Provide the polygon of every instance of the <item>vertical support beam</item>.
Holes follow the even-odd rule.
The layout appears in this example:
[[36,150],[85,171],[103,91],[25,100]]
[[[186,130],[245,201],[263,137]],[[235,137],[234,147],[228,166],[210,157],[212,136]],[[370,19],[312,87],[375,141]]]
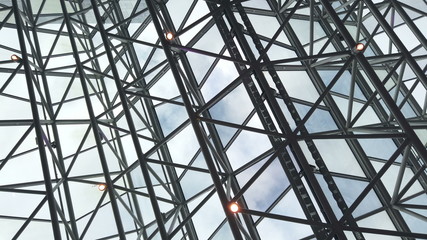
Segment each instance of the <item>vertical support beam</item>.
[[[144,97],[143,101],[146,107],[151,124],[156,135],[160,139],[164,139],[164,134],[161,127],[154,105],[151,99],[145,98]],[[181,202],[185,202],[185,198],[184,193],[180,184],[178,180],[178,176],[175,170],[166,166],[167,177],[168,176],[170,180],[169,183],[171,185],[175,195]],[[127,43],[127,49],[129,53],[131,61],[135,70],[135,75],[139,78],[143,73],[134,47],[132,43]],[[186,225],[187,233],[191,239],[197,239],[197,235],[191,219]],[[159,150],[164,161],[172,162],[169,150],[168,151],[167,145],[163,145]],[[113,1],[112,5],[119,21],[121,21],[124,19],[121,8],[119,3]],[[142,87],[142,90],[144,94],[149,96],[150,94],[146,87],[146,83],[145,79],[141,79],[137,84]],[[189,210],[187,205],[183,205],[180,209],[180,212],[184,218],[190,214]],[[123,24],[120,28],[122,33],[126,37],[131,38],[128,30]],[[169,13],[163,12],[164,17],[171,21]],[[163,3],[161,6],[166,10]]]
[[67,179],[63,155],[62,152],[62,148],[57,125],[54,113],[50,92],[46,75],[43,66],[42,53],[40,47],[40,43],[37,31],[36,23],[34,21],[33,11],[32,9],[31,0],[26,0],[28,9],[27,13],[29,18],[33,23],[34,28],[32,32],[34,41],[35,48],[37,52],[34,56],[36,60],[38,65],[42,70],[40,73],[44,89],[47,110],[48,114],[52,121],[51,125],[54,138],[56,145],[56,149],[58,161],[60,171],[62,176],[61,176],[64,180],[62,184],[64,189],[65,200],[69,216],[69,220],[71,227],[73,240],[78,238],[78,231],[74,211],[74,207],[72,203],[72,199],[68,180]]
[[172,54],[169,43],[164,36],[161,24],[158,18],[155,7],[152,0],[146,0],[147,5],[154,25],[162,45],[176,83],[182,98],[192,126],[204,157],[216,190],[231,229],[234,238],[238,240],[244,240],[239,229],[236,217],[228,210],[228,200],[220,179],[217,173],[217,170],[213,159],[210,154],[209,149],[205,141],[201,127],[197,120],[197,116],[192,108],[191,103],[186,91],[185,86],[182,80],[176,64],[176,60]]
[[110,43],[107,36],[107,33],[104,27],[99,10],[97,6],[98,4],[96,0],[91,0],[92,7],[97,24],[103,43],[105,47],[105,51],[109,62],[116,86],[121,103],[126,119],[138,159],[139,163],[147,189],[149,196],[150,201],[156,220],[159,232],[162,239],[169,239],[164,223],[162,214],[160,210],[160,207],[157,201],[155,192],[148,168],[148,164],[143,153],[137,134],[137,132],[128,104],[128,100],[124,92],[122,84],[120,80],[120,76],[116,67],[113,55],[109,47]]
[[32,79],[32,71],[28,60],[28,56],[26,47],[25,38],[23,34],[23,30],[22,26],[21,15],[17,2],[17,0],[13,0],[12,3],[13,7],[13,11],[15,18],[16,28],[19,40],[19,44],[21,49],[22,57],[25,73],[26,81],[30,102],[34,124],[34,127],[38,144],[38,147],[43,174],[44,183],[45,187],[53,233],[55,239],[60,240],[62,239],[60,229],[57,212],[56,203],[52,186],[48,160],[45,148],[44,149],[42,128],[38,111],[37,101],[33,84]]
[[410,151],[410,147],[408,146],[407,146],[404,151],[404,153],[402,159],[400,168],[398,173],[394,190],[393,195],[391,201],[392,204],[394,204],[398,201],[397,197],[399,193],[400,188],[402,183],[403,176],[407,165],[407,161],[409,156]]
[[[305,141],[311,154],[331,193],[341,211],[344,213],[348,207],[335,181],[326,165],[313,140],[311,139],[306,139]],[[267,69],[277,88],[293,119],[297,125],[301,124],[301,118],[285,87],[279,77],[273,66],[269,63],[271,62],[267,54],[265,54],[260,57],[267,66]],[[252,39],[260,55],[264,52],[264,48],[259,39],[252,24],[240,3],[236,3],[237,10],[238,10],[250,36]],[[269,86],[259,66],[254,65],[254,68],[259,81],[270,102],[278,102],[274,96],[269,96]],[[284,132],[290,134],[292,133],[284,115],[276,113],[276,117],[280,119],[277,121],[283,125],[287,125],[286,128],[291,132]],[[297,141],[293,146],[293,150],[299,153],[300,157],[304,155]],[[301,135],[307,135],[310,133],[305,126],[301,125],[300,129]],[[352,226],[357,226],[357,225],[353,217],[348,217],[348,224]],[[358,239],[364,239],[362,234],[358,232],[354,232],[355,237]],[[314,2],[310,2],[311,13],[314,14]],[[331,211],[327,215],[329,219],[333,215],[332,219],[336,218],[334,213]],[[353,57],[350,57],[344,65],[345,66],[352,62]],[[312,187],[320,186],[319,182],[314,182]],[[310,171],[305,173],[305,175],[315,175]],[[314,23],[311,15],[310,20],[310,26]],[[249,52],[249,47],[247,43],[243,49],[247,49]],[[332,209],[330,205],[323,208],[326,209]],[[307,161],[306,159],[300,158],[299,161]],[[322,192],[322,190],[318,191],[316,188],[313,192]],[[275,107],[276,112],[282,110]],[[254,61],[254,56],[248,57]]]
[[76,63],[76,66],[83,91],[87,109],[89,114],[91,126],[94,136],[98,153],[100,160],[109,197],[117,230],[119,235],[120,239],[125,240],[126,238],[119,210],[117,201],[113,189],[113,183],[111,178],[109,169],[102,143],[101,137],[95,114],[94,113],[92,104],[85,76],[82,62],[81,62],[77,47],[75,40],[73,36],[73,28],[71,24],[71,20],[66,7],[65,0],[61,0],[61,6],[63,13],[67,29],[69,34],[69,38],[73,53],[74,58]]
[[[215,128],[212,124],[207,124],[206,127],[211,138],[213,144],[216,151],[219,155],[220,159],[222,159],[225,166],[224,168],[225,174],[229,174],[228,182],[234,190],[238,191],[239,187],[236,178],[230,172],[231,166],[225,153],[218,133]],[[190,87],[189,91],[193,94],[193,97],[197,104],[202,106],[206,104],[193,72],[191,65],[188,59],[185,51],[177,52],[178,56],[181,61],[182,67],[186,75]],[[166,24],[174,34],[176,31],[173,21],[165,4],[166,3],[158,3],[159,9],[163,17]],[[243,215],[242,217],[247,224],[248,230],[251,236],[252,240],[259,240],[259,235],[256,230],[255,227],[251,226],[253,221],[249,216]],[[210,112],[206,111],[202,112],[203,117],[211,118]],[[186,228],[190,230],[189,233],[190,237],[192,236],[190,232],[195,231],[191,221],[191,226]],[[174,40],[176,44],[182,45],[178,37]],[[190,41],[186,46],[191,46],[195,44]],[[197,42],[197,36],[191,40]],[[188,211],[185,207],[182,210]],[[213,16],[214,14],[212,11],[211,13]],[[197,2],[195,0],[194,4]],[[198,238],[196,236],[194,239]]]
[[[115,138],[116,143],[117,141],[117,146],[119,150],[121,158],[125,168],[127,168],[128,164],[124,150],[122,140],[120,136],[120,132],[117,129],[117,122],[112,120],[113,129],[110,131],[114,132]],[[139,221],[142,225],[145,225],[144,222],[141,209],[136,194],[132,193],[129,193],[133,202],[134,210],[135,214],[136,214]],[[113,107],[111,101],[108,91],[103,91],[107,107],[110,109]],[[126,178],[128,185],[130,189],[134,189],[134,183],[132,177],[130,173],[126,173]],[[96,48],[92,40],[93,39],[87,39],[89,45],[89,49],[93,56],[97,55],[95,50]],[[101,72],[102,71],[99,62],[97,58],[94,58],[92,63],[95,68],[96,69]],[[103,76],[99,81],[102,89],[107,89]],[[147,232],[145,227],[141,229],[142,236],[144,239],[148,238]],[[109,112],[109,117],[113,120],[116,118],[113,112]],[[79,2],[78,5],[80,9],[84,9],[82,2]],[[86,26],[82,26],[88,33],[91,30]],[[87,20],[86,16],[82,15],[83,22],[86,22]],[[103,73],[107,73],[109,71],[109,67],[106,68]]]
[[[316,199],[320,204],[328,219],[333,229],[331,234],[337,234],[342,240],[346,238],[338,224],[332,224],[338,222],[335,216],[312,171],[288,123],[279,106],[277,101],[273,95],[257,61],[239,26],[231,9],[225,6],[224,12],[247,58],[252,64],[257,79],[260,86],[267,98],[267,101],[282,131],[289,134],[287,139],[290,143],[290,149],[295,156],[300,160],[299,165],[306,173],[307,181],[310,182],[310,188],[314,193]],[[320,217],[306,188],[301,179],[301,177],[298,173],[289,153],[281,144],[282,140],[278,138],[269,137],[271,143],[274,149],[279,152],[278,158],[296,194],[298,200],[307,218],[315,222],[321,222]],[[246,75],[243,79],[243,83],[252,102],[265,129],[273,132],[277,132],[277,130],[256,86],[253,80]],[[242,58],[230,33],[226,26],[224,19],[219,14],[215,19],[218,27],[231,55],[240,61]],[[322,239],[326,239],[328,235],[327,229],[317,226],[312,226],[314,232],[317,238]],[[237,71],[241,73],[247,67],[241,64],[236,64]],[[215,6],[210,4],[211,11],[215,11]],[[297,5],[301,3],[301,1],[297,1]]]

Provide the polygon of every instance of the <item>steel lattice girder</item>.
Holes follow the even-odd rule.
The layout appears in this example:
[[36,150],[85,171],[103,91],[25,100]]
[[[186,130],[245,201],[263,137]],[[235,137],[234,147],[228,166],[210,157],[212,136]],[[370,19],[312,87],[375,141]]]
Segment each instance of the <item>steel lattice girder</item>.
[[[231,0],[61,1],[46,0],[31,1],[0,0],[0,121],[0,239],[364,239],[427,239],[426,112],[427,3],[423,1],[372,1],[282,0],[249,1]],[[234,202],[239,207],[236,213],[229,208]],[[356,49],[357,42],[364,44],[362,49]]]

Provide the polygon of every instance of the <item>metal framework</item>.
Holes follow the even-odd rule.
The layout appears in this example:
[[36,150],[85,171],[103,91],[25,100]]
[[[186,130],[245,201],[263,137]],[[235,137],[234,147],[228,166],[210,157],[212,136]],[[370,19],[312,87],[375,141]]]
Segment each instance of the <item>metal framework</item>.
[[[427,239],[427,123],[426,119],[427,101],[427,0],[136,0],[0,0],[0,239],[254,239],[321,239],[402,239],[406,240]],[[235,203],[238,211],[229,209]]]

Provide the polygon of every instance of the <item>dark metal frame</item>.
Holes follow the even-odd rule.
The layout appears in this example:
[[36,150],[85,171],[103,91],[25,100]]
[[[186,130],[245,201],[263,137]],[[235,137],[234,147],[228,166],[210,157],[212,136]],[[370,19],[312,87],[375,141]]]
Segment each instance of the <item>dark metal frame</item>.
[[[426,227],[427,216],[423,215],[427,190],[426,109],[427,84],[426,70],[427,40],[421,30],[424,26],[418,19],[427,17],[427,2],[418,2],[419,7],[397,0],[375,3],[371,0],[266,0],[254,8],[250,1],[232,0],[185,1],[182,9],[172,9],[173,0],[119,1],[60,1],[54,13],[45,11],[49,1],[43,0],[36,6],[29,0],[1,0],[0,34],[12,29],[19,43],[16,48],[0,42],[1,52],[20,55],[19,61],[0,60],[1,85],[0,97],[6,101],[29,105],[28,118],[8,118],[8,109],[1,113],[0,130],[8,128],[17,140],[10,149],[1,149],[5,156],[0,162],[0,174],[21,171],[12,162],[38,156],[42,179],[0,184],[0,193],[29,195],[29,205],[36,206],[24,215],[4,214],[0,207],[0,224],[19,224],[10,238],[17,239],[27,232],[31,223],[50,224],[43,227],[55,239],[83,239],[89,236],[99,239],[202,239],[201,235],[239,239],[266,239],[265,223],[279,222],[284,226],[307,226],[300,239],[372,239],[379,236],[397,236],[403,239],[427,239],[427,232],[418,232],[412,222]],[[337,172],[320,143],[326,140],[346,143],[354,165],[363,173],[359,176],[346,172]],[[317,91],[317,100],[312,102],[292,91],[286,71],[296,71],[309,78],[309,85]],[[106,183],[107,188],[91,204],[96,206],[83,214],[79,213],[82,196],[76,196],[76,188]],[[255,147],[256,156],[237,164],[233,147],[252,144],[241,137],[248,132],[269,148]],[[250,108],[242,120],[228,112],[221,116],[215,112],[230,96],[244,99]],[[224,73],[227,83],[211,97],[205,92],[223,62],[235,69],[235,73]],[[184,162],[173,154],[183,140],[181,133],[189,131],[195,136],[185,147],[195,146]],[[77,128],[84,133],[82,137],[73,139],[77,147],[70,156],[63,130]],[[366,140],[379,140],[390,149],[383,158],[372,155],[372,147],[362,143]],[[277,207],[294,194],[296,199],[289,208],[301,209],[301,215],[295,216],[278,213]],[[253,192],[266,177],[277,187],[274,193],[259,196]],[[202,212],[215,213],[223,220],[206,227],[198,215]],[[320,111],[333,129],[316,131],[312,125]],[[357,184],[363,190],[349,202],[350,191],[339,185],[340,180]],[[71,104],[81,104],[82,117],[64,118],[62,114]],[[272,36],[265,35],[254,16],[277,25]],[[222,49],[201,48],[197,45],[214,34]],[[416,46],[409,50],[396,30],[405,27]],[[73,172],[83,160],[95,169],[89,174],[77,174]],[[25,79],[27,93],[9,92],[12,84]],[[375,225],[366,227],[366,219],[390,222],[393,229],[384,229]],[[372,206],[362,214],[355,212],[365,200],[377,201],[381,206]],[[176,96],[163,95],[154,89],[166,82]],[[61,80],[65,90],[58,101],[53,84]],[[273,49],[291,53],[294,57],[274,59]],[[298,21],[308,27],[308,37],[304,37],[294,24]],[[164,109],[172,109],[177,116],[173,121],[165,119]],[[395,183],[385,182],[385,177],[398,168]],[[205,56],[208,66],[194,62],[193,55]],[[236,203],[241,207],[238,213],[230,212],[230,203]],[[206,12],[194,20],[194,13],[202,5]],[[51,45],[43,44],[45,34],[55,38]],[[104,233],[95,227],[100,225],[115,225]],[[279,176],[269,175],[273,166],[280,166]],[[187,179],[202,175],[205,182],[196,183]],[[22,136],[12,131],[14,127],[27,128]],[[57,53],[61,41],[69,43],[63,52]],[[338,89],[344,78],[349,92]],[[361,52],[354,48],[359,41],[366,45]],[[260,207],[253,203],[262,199],[269,205]],[[113,214],[111,219],[99,219],[105,212]],[[181,23],[174,20],[177,13],[182,14]],[[378,40],[389,40],[387,48]],[[167,32],[173,33],[173,39],[166,39]],[[27,142],[32,137],[37,139],[32,145]],[[325,71],[332,74],[329,80],[324,75]],[[363,116],[368,124],[359,124]],[[232,95],[240,88],[239,96]],[[385,213],[384,219],[375,217]],[[194,187],[198,191],[189,195]]]

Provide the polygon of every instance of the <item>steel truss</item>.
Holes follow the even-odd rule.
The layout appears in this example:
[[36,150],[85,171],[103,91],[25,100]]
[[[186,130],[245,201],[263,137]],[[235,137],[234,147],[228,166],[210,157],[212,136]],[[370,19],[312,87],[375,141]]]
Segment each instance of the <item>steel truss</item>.
[[[0,155],[0,239],[341,239],[427,239],[427,150],[427,94],[427,38],[427,1],[319,0],[267,0],[263,1],[219,0],[122,0],[118,1],[82,0],[0,0],[0,7]],[[238,204],[237,212],[230,211],[231,204]]]

